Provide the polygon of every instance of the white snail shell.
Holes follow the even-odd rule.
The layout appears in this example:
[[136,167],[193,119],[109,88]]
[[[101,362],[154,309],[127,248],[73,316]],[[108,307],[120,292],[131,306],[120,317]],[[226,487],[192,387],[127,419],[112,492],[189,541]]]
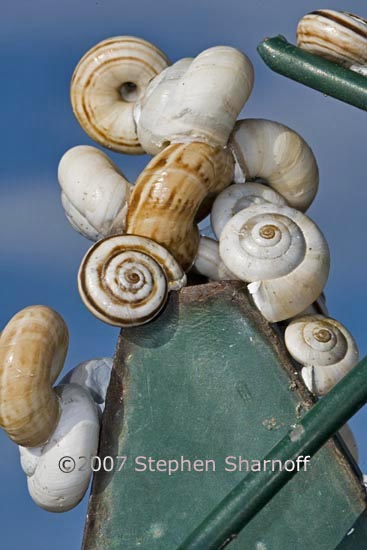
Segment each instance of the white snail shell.
[[110,381],[113,359],[108,357],[103,358],[93,359],[79,364],[73,369],[61,380],[61,384],[73,383],[81,386],[88,391],[101,413],[104,412],[106,395],[108,387]]
[[245,119],[237,122],[229,141],[229,145],[233,152],[237,165],[235,172],[235,182],[239,183],[258,179],[267,184],[284,197],[289,205],[305,212],[312,202],[317,192],[319,179],[318,167],[313,152],[301,136],[291,129],[281,123],[260,119]]
[[[65,512],[76,506],[83,497],[88,487],[91,475],[91,457],[97,455],[100,424],[97,408],[87,390],[76,384],[67,384],[58,386],[55,390],[58,394],[61,405],[61,416],[55,431],[45,446],[34,449],[20,448],[21,464],[26,473],[29,493],[36,504],[47,511],[56,512]],[[80,457],[86,457],[86,462],[82,462]]]
[[138,130],[139,139],[145,151],[153,155],[157,153],[169,143],[191,141],[203,141],[213,146],[225,146],[236,119],[247,100],[252,90],[254,77],[252,64],[248,58],[237,49],[226,46],[217,46],[203,51],[189,65],[189,60],[183,60],[168,70],[158,83],[153,82],[146,96],[139,103]]
[[359,355],[357,346],[350,332],[339,322],[331,318],[327,318],[321,315],[315,315],[297,318],[289,324],[285,332],[285,344],[292,357],[303,366],[302,376],[307,386],[311,392],[319,396],[324,395],[352,369],[358,361]]
[[76,146],[66,152],[61,159],[58,168],[58,177],[62,192],[62,203],[67,217],[72,226],[80,233],[87,238],[94,241],[113,234],[124,232],[129,198],[132,187],[125,177],[106,155],[97,148],[89,146]]
[[275,191],[268,186],[258,183],[240,183],[232,185],[223,190],[216,198],[211,211],[211,224],[215,234],[219,239],[225,225],[235,214],[251,205],[270,203],[281,206],[286,204],[285,199]]
[[353,65],[349,67],[350,69],[351,70],[360,74],[363,76],[367,77],[367,65]]
[[138,140],[134,115],[134,105],[144,92],[150,80],[159,74],[169,63],[164,53],[152,44],[139,38],[128,36],[120,36],[104,40],[96,45],[85,54],[77,66],[74,72],[71,85],[71,101],[74,112],[80,124],[92,139],[104,146],[122,153],[135,154],[140,154],[144,152]]
[[160,312],[166,301],[167,295],[170,290],[177,290],[186,284],[186,275],[171,254],[162,246],[148,238],[131,235],[109,237],[98,242],[88,251],[81,264],[78,277],[78,283],[79,291],[83,301],[89,310],[102,321],[117,326],[135,326],[148,322]]
[[227,268],[243,281],[250,282],[248,289],[256,305],[266,319],[272,322],[277,322],[295,316],[315,301],[322,291],[328,277],[330,260],[328,246],[320,230],[308,217],[296,210],[286,206],[278,206],[270,204],[264,204],[249,207],[236,214],[225,226],[220,237],[220,255]]
[[11,319],[2,332],[0,339],[0,425],[7,433],[10,438],[19,445],[34,447],[38,446],[46,442],[52,434],[59,420],[60,410],[59,400],[52,387],[63,366],[68,346],[68,331],[65,323],[59,314],[46,306],[30,306],[20,311]]
[[193,266],[198,273],[214,281],[225,280],[233,280],[237,278],[234,274],[230,273],[221,259],[219,253],[219,243],[213,239],[204,236],[200,237],[198,252]]
[[363,65],[367,65],[367,21],[359,16],[350,13],[324,9],[321,9],[305,15],[299,22],[297,28],[297,42],[299,47],[313,54],[318,55],[348,68],[353,64]]

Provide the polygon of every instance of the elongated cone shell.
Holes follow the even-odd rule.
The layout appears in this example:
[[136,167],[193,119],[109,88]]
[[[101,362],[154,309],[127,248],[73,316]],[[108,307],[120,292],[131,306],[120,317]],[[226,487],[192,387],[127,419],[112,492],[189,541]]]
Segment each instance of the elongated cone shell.
[[126,232],[147,237],[162,245],[170,252],[185,271],[190,268],[195,258],[199,243],[199,234],[194,221],[197,212],[204,198],[211,193],[219,192],[231,183],[233,174],[233,160],[229,149],[214,148],[204,143],[186,143],[184,144],[173,144],[154,157],[139,177],[132,192],[127,215]]
[[237,122],[228,144],[232,149],[236,160],[235,183],[241,183],[245,181],[258,180],[267,184],[284,197],[289,205],[301,211],[306,211],[312,202],[317,192],[319,179],[318,167],[312,151],[303,138],[294,131],[283,124],[263,119],[245,119]]
[[245,55],[235,48],[224,46],[217,46],[203,51],[192,61],[185,59],[178,62],[166,71],[163,77],[156,82],[152,82],[147,92],[138,105],[139,114],[137,118],[139,140],[147,153],[156,154],[169,143],[193,141],[202,141],[214,146],[225,146],[236,119],[246,102],[252,90],[254,77],[252,63]]
[[66,152],[61,159],[58,168],[58,177],[62,192],[62,202],[66,216],[74,229],[87,238],[95,241],[112,234],[124,232],[126,215],[130,193],[132,187],[125,177],[106,155],[97,148],[89,146],[76,146]]
[[88,133],[90,137],[102,145],[119,152],[130,154],[140,154],[145,153],[138,140],[134,115],[134,106],[136,101],[144,92],[150,80],[159,74],[169,63],[164,53],[152,44],[142,39],[130,36],[120,36],[104,40],[96,45],[85,54],[77,66],[72,77],[71,90],[71,100],[74,113],[83,129]]
[[45,443],[55,430],[59,417],[60,412],[59,401],[52,387],[63,366],[68,346],[68,331],[65,323],[58,313],[45,306],[30,306],[20,311],[11,319],[2,332],[0,339],[0,425],[7,433],[11,439],[19,445],[35,447]]
[[318,55],[347,68],[354,64],[361,65],[367,64],[367,21],[359,16],[350,13],[324,9],[320,9],[305,15],[299,22],[297,28],[297,42],[299,47],[315,55]]

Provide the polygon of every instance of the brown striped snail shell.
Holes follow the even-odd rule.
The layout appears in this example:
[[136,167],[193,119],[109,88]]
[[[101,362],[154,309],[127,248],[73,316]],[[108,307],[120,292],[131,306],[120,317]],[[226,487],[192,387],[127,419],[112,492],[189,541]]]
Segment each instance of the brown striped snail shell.
[[305,15],[299,22],[297,28],[297,42],[299,47],[315,55],[318,55],[347,68],[353,65],[367,65],[367,21],[360,17],[347,12],[324,9],[320,9]]
[[30,306],[20,311],[11,319],[2,332],[0,339],[0,425],[7,433],[10,438],[19,445],[34,447],[44,444],[53,433],[59,420],[60,410],[59,400],[52,387],[63,366],[68,346],[68,331],[65,323],[58,313],[45,306]]
[[119,235],[106,238],[96,243],[87,253],[83,260],[79,270],[78,281],[79,292],[86,307],[99,319],[109,324],[122,327],[135,326],[143,324],[154,318],[161,310],[165,304],[169,291],[179,289],[186,284],[186,275],[174,258],[164,247],[149,239],[133,235]]
[[87,238],[95,241],[101,238],[124,231],[129,198],[132,187],[125,177],[105,154],[97,148],[89,146],[76,146],[66,152],[61,159],[58,168],[58,177],[62,192],[62,202],[66,216],[73,228]]
[[186,272],[191,267],[196,255],[200,238],[195,218],[201,204],[208,195],[218,193],[231,183],[233,174],[233,159],[230,151],[226,148],[212,147],[204,143],[185,143],[170,145],[154,157],[138,178],[131,195],[126,222],[126,233],[143,236],[153,240],[165,247]]
[[96,45],[85,54],[75,69],[71,84],[71,100],[74,113],[80,124],[91,138],[106,147],[122,153],[135,154],[142,154],[144,151],[139,142],[134,117],[134,106],[139,97],[144,93],[148,83],[170,64],[164,53],[152,44],[142,39],[130,36],[119,36],[104,40]]
[[312,151],[308,145],[299,134],[286,126],[277,122],[261,119],[245,119],[237,122],[228,144],[233,151],[236,162],[235,175],[234,179],[236,183],[252,181],[259,181],[267,184],[284,197],[289,205],[305,212],[312,202],[317,192],[319,180],[319,175],[317,163]]
[[291,356],[302,365],[302,376],[307,386],[311,392],[319,396],[324,395],[337,383],[357,364],[359,355],[357,346],[351,334],[340,322],[322,315],[311,315],[297,318],[290,323],[285,332],[285,344]]
[[236,119],[249,97],[253,86],[254,76],[252,63],[243,53],[234,48],[226,46],[216,46],[203,51],[194,59],[184,59],[165,70],[163,74],[152,81],[146,93],[139,101],[136,116],[139,140],[146,152],[156,154],[169,143],[188,141],[202,141],[214,146],[225,146]]

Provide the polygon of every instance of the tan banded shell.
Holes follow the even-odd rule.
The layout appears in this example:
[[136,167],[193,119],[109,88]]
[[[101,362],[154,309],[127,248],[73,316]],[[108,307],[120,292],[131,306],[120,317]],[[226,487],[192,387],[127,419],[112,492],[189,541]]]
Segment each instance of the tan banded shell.
[[162,245],[170,252],[185,271],[191,267],[197,252],[200,236],[194,220],[202,201],[210,194],[217,193],[232,182],[233,168],[233,157],[228,149],[210,146],[204,143],[187,143],[183,144],[172,144],[154,157],[138,178],[131,195],[126,222],[126,233],[147,237]]
[[7,433],[10,438],[19,445],[30,447],[40,446],[46,442],[55,430],[59,417],[60,411],[59,402],[52,386],[63,367],[68,345],[68,331],[65,323],[59,314],[46,306],[30,306],[20,311],[11,319],[2,332],[0,339],[0,425]]
[[361,65],[367,64],[367,21],[359,16],[350,13],[324,9],[320,9],[305,15],[299,22],[297,28],[297,42],[299,47],[315,55],[318,55],[347,68],[354,64]]
[[232,150],[236,161],[235,178],[236,183],[255,181],[266,183],[286,199],[287,203],[294,208],[304,211],[310,206],[317,192],[319,180],[318,166],[312,150],[305,141],[298,133],[286,126],[277,122],[263,119],[245,119],[237,121],[229,142],[229,146]]
[[177,290],[186,284],[186,276],[174,258],[164,247],[149,239],[133,235],[117,235],[103,239],[95,244],[87,253],[83,260],[79,270],[78,281],[79,292],[86,307],[99,319],[109,324],[124,327],[141,325],[153,319],[163,308],[170,290]]
[[119,36],[104,40],[93,47],[81,59],[74,72],[71,84],[71,100],[74,113],[80,124],[92,139],[104,146],[122,153],[135,154],[140,154],[144,153],[137,136],[136,124],[134,118],[134,106],[136,102],[144,93],[149,82],[170,64],[164,53],[152,44],[142,39],[130,36]]

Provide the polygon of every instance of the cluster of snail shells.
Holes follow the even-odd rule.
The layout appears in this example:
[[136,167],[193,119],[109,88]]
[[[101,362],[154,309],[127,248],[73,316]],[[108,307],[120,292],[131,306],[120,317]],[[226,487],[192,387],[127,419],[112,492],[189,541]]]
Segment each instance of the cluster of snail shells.
[[67,151],[60,161],[58,175],[62,191],[62,203],[72,226],[88,238],[97,241],[83,259],[79,272],[79,291],[86,306],[101,320],[116,326],[135,326],[153,319],[163,307],[169,290],[177,290],[186,284],[186,273],[193,265],[201,241],[197,223],[207,215],[215,196],[233,182],[235,160],[227,144],[237,118],[252,91],[254,75],[252,65],[248,58],[237,49],[225,46],[209,48],[193,59],[188,57],[170,65],[165,55],[153,45],[138,38],[123,36],[103,41],[87,52],[75,69],[71,86],[71,101],[77,119],[88,134],[101,145],[122,153],[140,154],[144,152],[154,155],[133,186],[104,153],[93,147],[79,146]]
[[297,28],[297,42],[299,47],[311,53],[325,58],[330,61],[367,76],[367,20],[359,16],[347,12],[324,9],[320,9],[305,15],[299,22]]
[[[107,359],[93,360],[79,365],[55,387],[52,387],[64,365],[68,344],[68,332],[65,322],[58,313],[45,306],[30,306],[20,311],[9,321],[0,336],[0,425],[19,447],[22,468],[26,474],[29,493],[36,504],[48,511],[61,512],[69,510],[78,504],[87,490],[91,476],[91,457],[96,455],[98,448],[100,421],[113,360]],[[85,467],[80,468],[79,456],[87,457]],[[75,468],[70,467],[71,459],[75,460]],[[62,462],[66,456],[69,462]]]

